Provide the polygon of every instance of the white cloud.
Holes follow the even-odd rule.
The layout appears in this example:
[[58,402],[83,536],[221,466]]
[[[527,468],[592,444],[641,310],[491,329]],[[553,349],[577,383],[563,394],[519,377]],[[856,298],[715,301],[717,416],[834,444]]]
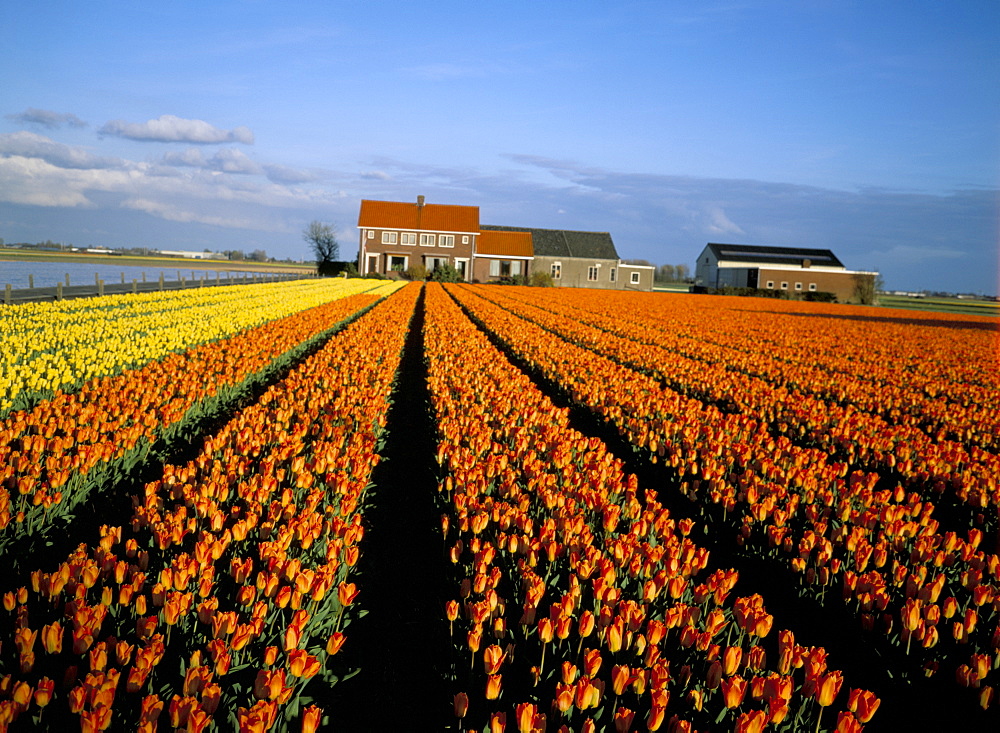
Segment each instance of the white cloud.
[[86,127],[87,123],[72,113],[58,113],[53,111],[34,108],[27,108],[24,112],[5,115],[6,118],[22,124],[33,124],[52,129],[60,128],[63,124],[79,128]]
[[230,148],[226,148],[218,151],[209,162],[209,168],[223,172],[241,174],[262,174],[264,169],[240,150]]
[[289,184],[304,183],[319,180],[321,177],[318,173],[306,170],[293,168],[275,164],[264,164],[263,170],[268,179],[276,183]]
[[183,151],[174,151],[168,152],[162,157],[162,163],[173,166],[180,166],[200,168],[205,168],[209,165],[198,148],[189,148]]
[[259,218],[226,217],[184,208],[175,204],[141,198],[127,199],[121,203],[122,208],[138,210],[169,221],[188,223],[193,222],[226,228],[249,229],[258,229],[265,228]]
[[86,170],[59,167],[43,159],[15,155],[0,158],[0,201],[15,204],[25,204],[44,207],[87,207],[92,205],[85,192],[89,190],[106,190],[110,187],[126,185],[128,177],[126,172],[97,169]]
[[709,220],[704,228],[713,235],[720,234],[745,234],[744,230],[730,220],[721,206],[709,206],[705,212]]
[[122,159],[96,156],[85,149],[56,142],[45,136],[25,131],[0,135],[0,155],[19,155],[31,158],[40,158],[62,168],[76,168],[80,169],[120,167],[123,163]]
[[250,145],[254,143],[254,136],[249,128],[242,126],[229,130],[220,129],[202,120],[186,119],[171,115],[163,115],[158,118],[142,123],[129,123],[122,120],[114,120],[107,123],[99,130],[99,134],[116,136],[140,141],[185,142],[200,144],[215,144],[231,142],[237,142]]

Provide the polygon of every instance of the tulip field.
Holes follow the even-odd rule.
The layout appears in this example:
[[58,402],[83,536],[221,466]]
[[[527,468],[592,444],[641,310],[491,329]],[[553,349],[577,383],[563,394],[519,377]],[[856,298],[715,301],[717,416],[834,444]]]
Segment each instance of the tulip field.
[[[281,731],[415,729],[459,731],[884,731],[910,728],[993,730],[1000,726],[1000,384],[996,319],[815,303],[676,294],[335,279],[240,286],[0,307],[0,616],[0,730]],[[370,559],[379,554],[433,588],[431,609],[382,589]],[[431,651],[383,653],[373,622],[388,602],[406,619],[403,633],[433,640]],[[377,684],[365,669],[385,666],[423,699],[395,721],[393,685]],[[395,452],[415,430],[427,439],[402,456]],[[378,524],[393,510],[404,514],[390,536]]]

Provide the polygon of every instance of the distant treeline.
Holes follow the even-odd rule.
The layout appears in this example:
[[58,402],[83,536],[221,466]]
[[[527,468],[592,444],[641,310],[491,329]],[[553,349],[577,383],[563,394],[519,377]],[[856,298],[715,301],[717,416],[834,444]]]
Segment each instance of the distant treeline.
[[690,268],[685,264],[671,265],[673,264],[655,265],[647,260],[641,259],[627,259],[622,261],[627,264],[647,266],[655,268],[654,275],[654,281],[664,283],[685,282],[689,282],[690,278]]

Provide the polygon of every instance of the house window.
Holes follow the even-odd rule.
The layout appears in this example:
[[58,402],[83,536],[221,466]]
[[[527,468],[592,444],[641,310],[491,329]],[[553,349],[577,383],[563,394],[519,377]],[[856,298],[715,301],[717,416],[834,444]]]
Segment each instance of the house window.
[[609,276],[610,282],[615,282],[616,280],[616,268],[610,268],[609,271]]
[[808,287],[809,291],[813,292],[817,291],[817,284],[815,283],[810,283]]
[[397,232],[382,232],[381,240],[382,244],[396,244],[397,240]]
[[500,277],[500,260],[495,260],[490,260],[489,273],[491,277]]
[[443,234],[438,236],[438,245],[442,247],[454,247],[455,241],[455,235],[445,235]]
[[598,266],[588,266],[588,281],[597,281],[599,269]]
[[404,245],[416,245],[417,241],[417,237],[416,233],[404,233],[406,232],[400,234],[400,243]]
[[788,288],[788,282],[786,281],[782,281],[780,287],[780,289],[785,290],[789,289]]
[[800,282],[796,282],[795,285],[795,290],[797,291],[801,291],[802,289],[802,283]]
[[374,230],[367,230],[367,238],[370,239],[374,239]]
[[463,235],[462,238],[462,244],[468,244],[469,242],[469,236],[467,235]]
[[513,261],[509,263],[510,267],[510,274],[518,277],[521,273],[521,269],[522,265],[521,261]]
[[561,262],[556,262],[551,265],[550,274],[553,280],[557,280],[561,279]]
[[390,255],[388,259],[389,271],[403,272],[406,268],[407,264],[407,258],[404,256],[400,256]]
[[640,284],[640,272],[632,272],[630,276],[630,284]]
[[431,234],[421,233],[420,236],[420,242],[419,242],[421,246],[435,246],[435,235]]
[[770,280],[769,279],[766,283],[766,288],[769,289],[774,289],[774,281]]
[[427,269],[433,272],[437,268],[448,264],[448,258],[438,257],[426,257],[426,265]]

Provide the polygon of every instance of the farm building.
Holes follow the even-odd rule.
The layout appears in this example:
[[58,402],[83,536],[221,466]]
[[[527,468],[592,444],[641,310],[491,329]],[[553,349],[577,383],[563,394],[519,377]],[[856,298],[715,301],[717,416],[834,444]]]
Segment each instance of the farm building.
[[652,290],[654,268],[649,266],[628,265],[621,262],[610,234],[606,232],[592,232],[484,225],[482,231],[530,233],[534,249],[534,258],[531,271],[549,273],[555,286],[614,289]]
[[537,272],[550,273],[556,286],[619,289],[652,290],[654,267],[622,264],[609,233],[603,232],[586,232],[503,226],[479,226],[479,207],[469,206],[427,204],[423,196],[418,196],[416,203],[362,200],[359,217],[359,271],[363,274],[401,272],[416,264],[424,265],[429,270],[442,263],[452,264],[466,281],[488,282],[507,277],[528,276]]
[[416,203],[362,200],[359,215],[360,240],[358,266],[362,274],[402,272],[414,265],[423,265],[430,271],[440,264],[450,264],[466,279],[471,279],[473,254],[479,231],[479,209],[473,206],[426,204],[423,196],[418,196]]
[[856,275],[873,276],[878,273],[849,270],[830,249],[820,249],[709,243],[698,257],[695,272],[695,283],[709,288],[742,287],[789,291],[793,293],[824,292],[833,293],[841,303],[855,299]]

